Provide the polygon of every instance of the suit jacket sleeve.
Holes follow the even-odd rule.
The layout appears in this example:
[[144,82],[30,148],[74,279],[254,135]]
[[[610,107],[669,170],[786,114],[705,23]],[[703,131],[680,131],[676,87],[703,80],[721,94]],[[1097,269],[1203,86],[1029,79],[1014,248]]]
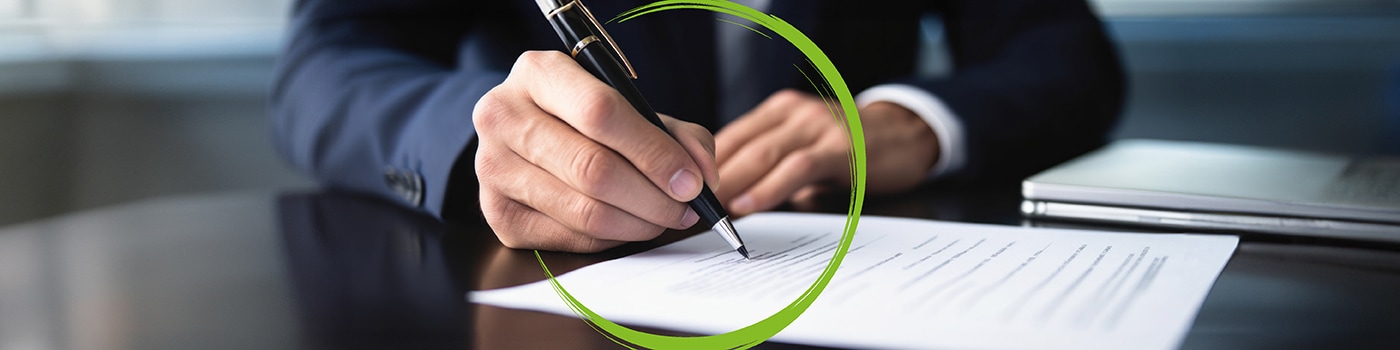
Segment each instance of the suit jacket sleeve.
[[973,178],[1020,178],[1101,145],[1120,112],[1124,93],[1124,77],[1114,47],[1108,40],[1099,21],[1083,0],[1010,0],[1002,1],[969,0],[944,2],[942,9],[945,31],[954,70],[949,77],[930,79],[908,79],[902,82],[919,86],[939,97],[956,115],[964,130],[967,163],[956,177]]
[[[301,0],[295,7],[290,37],[278,66],[270,109],[271,128],[278,151],[296,167],[327,186],[377,194],[442,218],[450,178],[460,155],[466,154],[462,163],[470,163],[469,147],[476,134],[470,116],[475,103],[484,93],[504,80],[508,67],[499,62],[463,54],[473,50],[476,21],[466,1],[384,0]],[[401,174],[400,182],[418,180],[409,193],[397,190],[386,181],[386,173]],[[475,193],[475,181],[456,181],[474,188],[453,191]],[[471,175],[471,166],[458,166],[466,175]],[[490,5],[471,5],[478,10]]]

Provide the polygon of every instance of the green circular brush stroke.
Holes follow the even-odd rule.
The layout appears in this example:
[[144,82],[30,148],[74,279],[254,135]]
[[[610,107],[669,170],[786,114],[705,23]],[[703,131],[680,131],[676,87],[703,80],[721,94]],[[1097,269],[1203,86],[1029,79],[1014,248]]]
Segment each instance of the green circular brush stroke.
[[865,196],[866,154],[863,131],[854,101],[847,85],[828,57],[805,35],[788,23],[775,16],[763,13],[743,5],[721,0],[662,0],[627,11],[616,18],[620,23],[647,14],[674,9],[695,9],[727,14],[752,21],[780,35],[805,54],[831,88],[844,113],[851,151],[850,158],[852,191],[842,238],[834,256],[817,280],[797,299],[776,313],[756,323],[727,333],[708,336],[685,337],[658,335],[635,330],[614,323],[593,312],[566,291],[550,272],[536,250],[536,256],[558,295],[592,327],[616,343],[628,347],[638,346],[648,348],[749,348],[765,341],[778,333],[801,315],[816,299],[837,271],[854,238]]

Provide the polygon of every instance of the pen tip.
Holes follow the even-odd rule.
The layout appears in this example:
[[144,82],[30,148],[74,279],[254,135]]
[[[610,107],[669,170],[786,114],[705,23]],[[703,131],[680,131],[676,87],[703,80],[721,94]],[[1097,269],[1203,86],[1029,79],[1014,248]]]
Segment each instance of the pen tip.
[[745,260],[750,260],[750,256],[746,248],[746,247],[741,246],[737,248],[737,251],[743,256]]

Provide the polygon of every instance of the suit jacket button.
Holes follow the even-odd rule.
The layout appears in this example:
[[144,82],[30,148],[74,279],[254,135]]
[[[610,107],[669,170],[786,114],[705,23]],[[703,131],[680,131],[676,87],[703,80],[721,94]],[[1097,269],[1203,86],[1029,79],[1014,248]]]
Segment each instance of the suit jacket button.
[[384,177],[387,186],[397,195],[411,206],[416,207],[421,206],[423,193],[423,182],[421,176],[415,172],[405,171],[400,171],[399,169],[389,168],[385,170]]

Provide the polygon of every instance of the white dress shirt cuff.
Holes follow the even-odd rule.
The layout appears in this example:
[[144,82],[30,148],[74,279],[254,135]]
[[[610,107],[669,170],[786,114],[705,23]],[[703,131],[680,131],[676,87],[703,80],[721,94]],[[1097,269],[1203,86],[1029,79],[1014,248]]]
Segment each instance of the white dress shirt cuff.
[[962,124],[940,99],[924,90],[911,85],[897,84],[884,84],[867,89],[856,96],[856,105],[863,107],[871,103],[883,101],[897,104],[913,112],[927,122],[937,136],[940,148],[939,158],[927,176],[931,179],[955,172],[962,168],[966,158],[965,141]]

